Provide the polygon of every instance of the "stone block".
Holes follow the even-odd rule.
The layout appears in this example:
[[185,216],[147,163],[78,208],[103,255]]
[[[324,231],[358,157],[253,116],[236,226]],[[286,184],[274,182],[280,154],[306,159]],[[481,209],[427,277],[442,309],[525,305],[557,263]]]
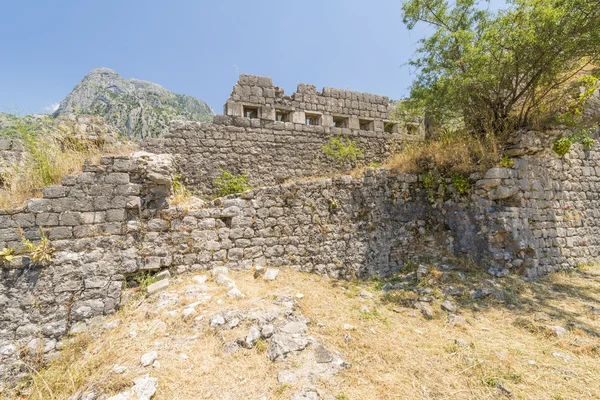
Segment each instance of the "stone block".
[[61,198],[66,196],[68,192],[68,187],[62,186],[48,186],[43,189],[43,194],[44,198],[50,199],[57,198]]

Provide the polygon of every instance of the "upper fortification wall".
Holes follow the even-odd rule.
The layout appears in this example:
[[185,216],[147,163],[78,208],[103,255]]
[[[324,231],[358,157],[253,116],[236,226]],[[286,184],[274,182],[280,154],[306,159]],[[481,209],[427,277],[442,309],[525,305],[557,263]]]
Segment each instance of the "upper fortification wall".
[[424,134],[421,122],[417,120],[412,120],[407,123],[399,123],[392,118],[396,107],[388,98],[384,96],[326,87],[319,93],[314,85],[298,84],[297,91],[290,96],[286,95],[282,89],[273,85],[272,78],[247,75],[241,75],[239,80],[234,87],[230,98],[224,106],[224,114],[233,117],[243,117],[268,121],[291,122],[295,123],[369,131],[395,133]]
[[[337,89],[324,88],[322,92],[317,92],[314,85],[299,84],[297,93],[287,97],[281,88],[274,86],[270,78],[242,75],[225,107],[225,114],[215,116],[213,123],[181,122],[173,123],[170,132],[163,138],[144,141],[141,146],[149,152],[174,154],[179,171],[186,184],[203,194],[212,194],[214,181],[222,169],[235,174],[246,173],[252,187],[273,185],[291,179],[343,171],[362,165],[384,162],[388,156],[408,141],[419,141],[424,139],[424,127],[420,120],[394,121],[390,120],[394,107],[386,97]],[[322,147],[333,137],[342,137],[352,141],[360,151],[355,159],[342,162],[325,154]]]

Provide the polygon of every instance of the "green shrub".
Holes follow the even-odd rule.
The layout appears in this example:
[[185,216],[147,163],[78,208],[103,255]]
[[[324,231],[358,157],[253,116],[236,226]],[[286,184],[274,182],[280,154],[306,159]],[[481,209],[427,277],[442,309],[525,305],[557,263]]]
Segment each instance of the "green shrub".
[[32,242],[24,236],[24,233],[21,229],[20,231],[22,242],[25,248],[25,253],[27,253],[31,260],[35,264],[42,265],[49,262],[52,254],[56,249],[52,247],[50,241],[45,234],[45,233],[41,227],[39,229],[41,238],[39,243],[37,245]]
[[560,138],[554,142],[553,147],[554,152],[560,156],[561,157],[568,153],[570,150],[573,143],[569,136],[564,137]]
[[456,174],[451,177],[451,181],[456,190],[461,194],[465,194],[469,192],[471,187],[469,180],[465,176],[457,174]]
[[12,261],[14,257],[15,249],[13,248],[2,248],[2,250],[0,250],[0,262],[3,263]]
[[514,160],[510,158],[506,155],[505,154],[499,162],[499,164],[501,167],[508,168],[512,168],[514,165]]
[[574,143],[580,143],[584,146],[589,148],[595,144],[595,140],[589,136],[590,132],[598,128],[597,124],[590,128],[586,129],[579,130],[578,132],[562,137],[556,140],[553,145],[553,149],[556,154],[562,157],[570,151],[571,147]]
[[434,175],[430,172],[425,172],[421,177],[423,185],[426,189],[433,189],[436,183],[436,179]]
[[213,183],[215,187],[215,191],[214,193],[216,197],[221,197],[226,196],[232,194],[241,193],[251,189],[251,187],[248,183],[247,173],[245,172],[242,174],[237,176],[225,170],[221,170],[221,175],[213,180]]
[[322,150],[325,155],[334,159],[338,163],[345,163],[349,161],[355,161],[359,157],[363,155],[363,151],[359,147],[356,141],[352,140],[347,137],[339,137],[330,137],[328,141],[323,145]]

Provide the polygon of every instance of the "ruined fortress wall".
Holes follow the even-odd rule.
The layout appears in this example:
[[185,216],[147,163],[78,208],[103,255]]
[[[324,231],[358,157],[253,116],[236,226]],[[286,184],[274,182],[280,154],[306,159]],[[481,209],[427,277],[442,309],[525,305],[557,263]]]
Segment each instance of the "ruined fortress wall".
[[[560,158],[550,150],[554,136],[535,132],[528,132],[523,137],[530,142],[515,151],[515,166],[511,168],[496,168],[487,172],[484,179],[476,182],[476,187],[485,190],[497,212],[489,223],[493,235],[488,240],[493,251],[493,260],[497,266],[520,271],[531,277],[539,276],[563,268],[600,261],[600,169],[598,162],[600,158],[600,147],[597,143],[591,148],[586,148],[580,144],[575,144],[572,149],[564,158]],[[536,153],[529,156],[523,153]]]
[[[386,97],[362,93],[325,88],[321,94],[311,85],[299,84],[297,92],[290,96],[285,96],[282,90],[272,85],[271,78],[242,75],[225,107],[225,114],[216,116],[212,124],[189,122],[175,123],[165,138],[144,141],[141,145],[147,151],[155,153],[168,153],[174,155],[180,172],[187,185],[204,194],[211,194],[213,190],[213,181],[220,173],[221,169],[237,174],[247,172],[252,187],[269,186],[291,179],[310,176],[322,176],[330,172],[347,170],[356,166],[384,162],[391,153],[405,142],[424,140],[424,127],[419,121],[399,122],[390,120],[394,108]],[[323,146],[332,137],[342,137],[355,141],[362,153],[355,162],[340,163],[323,152]]]
[[21,209],[0,211],[0,247],[20,247],[19,227],[34,243],[42,225],[56,250],[48,266],[32,265],[25,255],[2,265],[0,280],[0,355],[0,377],[19,375],[18,358],[22,350],[52,352],[72,324],[115,311],[126,275],[142,270],[170,269],[175,273],[224,265],[239,269],[255,265],[284,266],[341,278],[387,275],[401,270],[407,262],[427,259],[442,260],[444,256],[471,257],[481,266],[497,276],[516,271],[534,277],[566,266],[600,261],[599,226],[600,186],[599,145],[588,150],[578,145],[563,159],[539,149],[549,148],[541,141],[518,151],[536,154],[516,156],[514,168],[492,168],[474,182],[471,192],[462,196],[446,181],[444,195],[426,188],[415,175],[390,175],[386,169],[368,170],[362,178],[346,176],[267,187],[220,199],[181,206],[167,206],[172,173],[171,156],[140,154],[129,157],[104,157],[98,166],[86,166],[85,173],[65,178],[63,185],[45,188],[44,198],[31,200]]
[[32,264],[28,254],[19,255],[9,262],[0,263],[0,382],[8,382],[27,371],[18,361],[20,354],[28,354],[35,360],[39,352],[51,354],[72,325],[89,318],[114,312],[118,304],[125,274],[137,270],[139,260],[135,245],[135,236],[128,234],[128,229],[134,229],[137,222],[146,213],[151,213],[161,206],[169,189],[170,173],[163,157],[148,157],[140,155],[133,157],[102,157],[100,165],[87,166],[82,174],[64,177],[62,185],[45,187],[43,198],[30,200],[23,207],[16,209],[0,210],[0,248],[21,248],[21,234],[38,245],[42,227],[55,250],[48,265]]

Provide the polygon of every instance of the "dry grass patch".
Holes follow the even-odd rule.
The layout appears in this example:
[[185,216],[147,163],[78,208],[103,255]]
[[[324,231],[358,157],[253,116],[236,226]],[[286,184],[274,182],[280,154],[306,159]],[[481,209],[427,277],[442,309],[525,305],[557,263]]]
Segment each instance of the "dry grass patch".
[[[232,273],[232,277],[246,297],[236,300],[225,296],[226,290],[210,283],[212,300],[196,308],[204,318],[198,323],[182,320],[181,309],[193,299],[157,311],[157,296],[134,302],[109,320],[120,319],[119,327],[111,330],[94,329],[91,340],[73,343],[59,358],[32,380],[30,399],[65,399],[75,391],[92,386],[114,393],[131,384],[134,378],[148,372],[160,381],[156,399],[255,399],[265,396],[270,399],[287,399],[297,388],[277,383],[277,372],[296,361],[293,356],[282,363],[271,363],[266,356],[266,341],[253,349],[225,355],[222,349],[225,341],[246,335],[250,326],[244,322],[234,329],[215,332],[208,328],[209,316],[227,309],[269,308],[276,295],[305,294],[299,301],[303,315],[310,318],[309,333],[343,356],[351,364],[350,368],[319,384],[328,394],[341,399],[484,399],[505,398],[510,390],[514,399],[600,399],[600,366],[596,352],[590,348],[599,340],[586,331],[600,332],[600,321],[584,310],[600,301],[600,281],[578,274],[557,274],[538,283],[518,283],[519,296],[511,307],[489,300],[457,300],[459,311],[469,322],[464,326],[452,326],[447,323],[445,313],[438,310],[433,320],[425,320],[411,308],[389,301],[374,282],[344,282],[283,269],[275,282],[256,281],[248,271]],[[553,324],[571,327],[568,334],[560,338],[547,336],[514,321],[533,317],[533,310],[548,313],[554,317]],[[160,368],[141,368],[140,355],[152,350],[158,351]],[[168,292],[184,294],[186,285],[192,284],[191,276],[174,278]],[[110,373],[115,363],[129,367],[123,376]],[[360,296],[361,289],[376,294],[373,299]],[[564,292],[555,292],[557,286],[574,288]],[[586,346],[576,350],[573,343],[582,343]],[[405,298],[414,300],[414,294],[405,294]],[[568,322],[579,324],[574,329]]]
[[25,151],[23,160],[11,165],[0,174],[0,208],[7,208],[19,206],[28,199],[40,196],[43,187],[59,183],[63,176],[80,172],[85,162],[97,163],[102,155],[122,155],[134,152],[136,147],[133,143],[120,141],[113,138],[99,136],[95,138],[87,138],[87,134],[78,132],[75,124],[71,129],[67,130],[64,125],[59,125],[48,132],[38,133],[31,126],[20,124],[13,128],[13,133],[23,144]]
[[405,147],[391,157],[384,167],[398,173],[417,173],[427,170],[436,170],[444,174],[468,174],[478,171],[482,171],[496,165],[500,158],[500,151],[498,141],[492,134],[481,137],[460,132],[444,133],[437,139],[433,139],[423,142],[407,143]]

